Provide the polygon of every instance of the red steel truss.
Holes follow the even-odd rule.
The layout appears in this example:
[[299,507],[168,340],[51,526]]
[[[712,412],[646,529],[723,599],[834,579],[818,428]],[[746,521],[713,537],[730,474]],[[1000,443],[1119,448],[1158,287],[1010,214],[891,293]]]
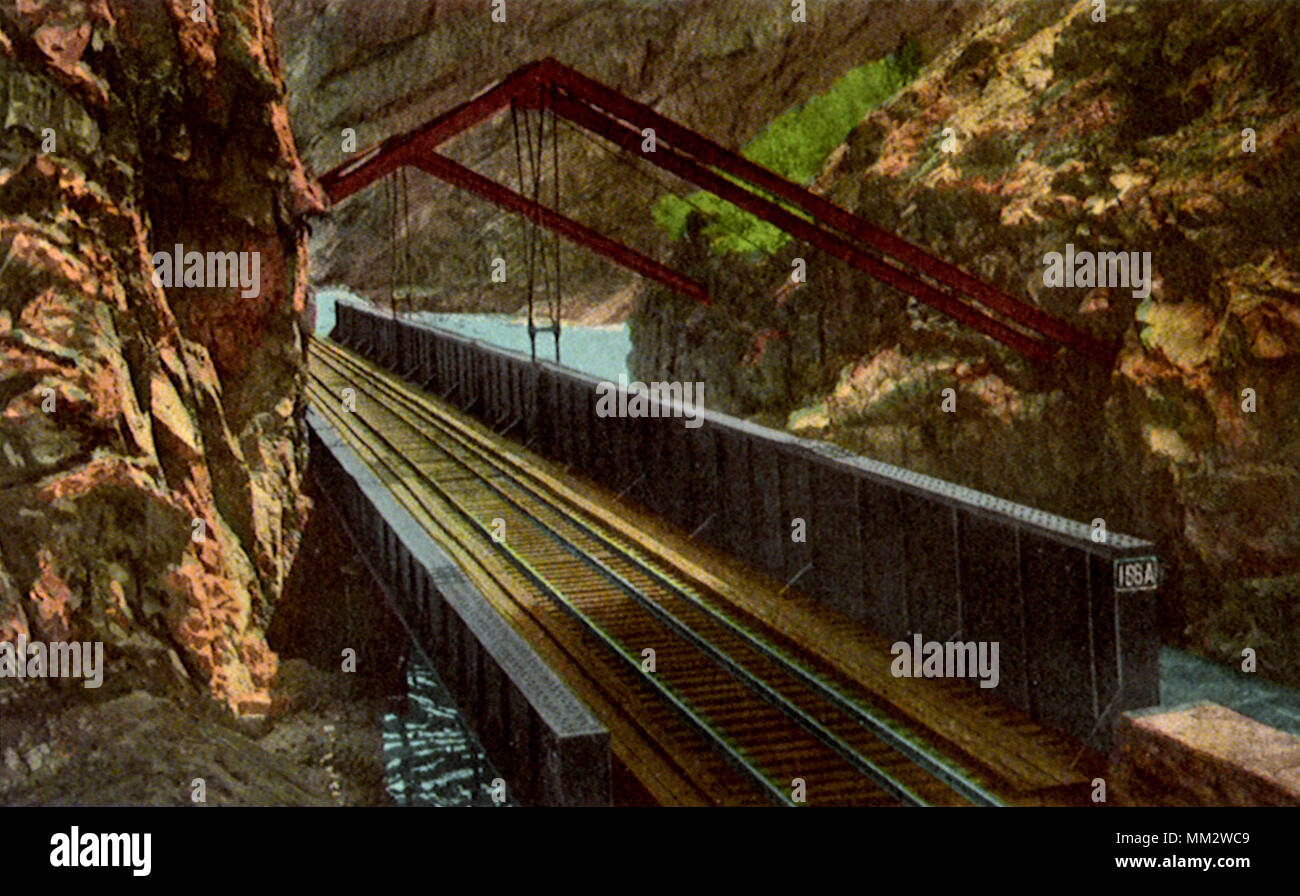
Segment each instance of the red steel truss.
[[[546,109],[760,218],[1036,361],[1047,361],[1062,347],[1109,367],[1117,349],[1032,305],[1007,294],[910,243],[569,67],[549,58],[522,67],[482,93],[408,133],[394,136],[359,157],[325,174],[320,181],[333,203],[340,201],[400,167],[414,166],[521,215],[668,287],[708,304],[710,297],[702,284],[456,163],[435,150],[448,139],[507,107]],[[654,130],[654,151],[643,151],[644,130]]]

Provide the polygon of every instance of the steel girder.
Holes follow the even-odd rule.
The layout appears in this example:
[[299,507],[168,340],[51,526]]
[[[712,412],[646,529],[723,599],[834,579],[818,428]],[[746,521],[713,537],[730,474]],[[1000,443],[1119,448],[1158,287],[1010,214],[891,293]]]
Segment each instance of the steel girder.
[[[485,177],[436,152],[440,144],[509,106],[548,109],[654,165],[704,189],[1034,360],[1046,362],[1062,347],[1109,367],[1118,349],[1027,302],[1015,298],[885,230],[567,66],[549,58],[523,66],[487,90],[410,132],[392,137],[366,153],[324,175],[320,181],[333,203],[340,201],[403,165],[414,166],[522,215],[622,265],[701,302],[711,302],[703,284]],[[654,130],[654,152],[641,151],[644,130]]]

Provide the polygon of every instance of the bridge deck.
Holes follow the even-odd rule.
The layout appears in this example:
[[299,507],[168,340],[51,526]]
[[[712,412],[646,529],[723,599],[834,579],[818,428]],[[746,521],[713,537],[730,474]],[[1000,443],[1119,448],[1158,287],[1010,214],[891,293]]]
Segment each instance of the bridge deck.
[[[521,448],[356,355],[323,341],[311,347],[311,397],[315,405],[476,583],[506,620],[523,635],[610,730],[615,756],[657,802],[675,804],[763,802],[765,789],[743,773],[699,724],[730,726],[726,737],[746,756],[766,756],[767,778],[788,784],[791,775],[808,779],[808,802],[891,802],[826,745],[809,739],[808,716],[801,726],[753,699],[752,688],[719,685],[727,676],[716,663],[702,662],[696,645],[684,644],[660,618],[629,622],[628,597],[584,579],[581,561],[557,566],[559,551],[529,531],[529,516],[503,498],[503,484],[526,479],[531,490],[599,534],[593,552],[682,620],[688,619],[706,641],[809,714],[813,724],[874,768],[883,768],[930,803],[961,804],[973,801],[903,763],[836,707],[799,689],[788,673],[734,638],[736,630],[756,636],[770,651],[806,670],[944,768],[953,769],[979,793],[1013,804],[1086,802],[1088,782],[1101,770],[1098,756],[961,681],[893,678],[889,643],[825,606],[701,544],[661,519]],[[580,612],[599,620],[609,638],[604,644],[537,586],[540,580],[562,583]],[[676,588],[709,604],[711,616],[686,605],[645,570],[659,570]],[[637,665],[644,645],[657,647],[657,672],[647,676]],[[490,524],[505,520],[507,551],[492,541]],[[355,411],[343,411],[342,389],[356,389]],[[495,458],[496,467],[460,453],[470,448]],[[695,712],[695,723],[666,697],[676,696]]]

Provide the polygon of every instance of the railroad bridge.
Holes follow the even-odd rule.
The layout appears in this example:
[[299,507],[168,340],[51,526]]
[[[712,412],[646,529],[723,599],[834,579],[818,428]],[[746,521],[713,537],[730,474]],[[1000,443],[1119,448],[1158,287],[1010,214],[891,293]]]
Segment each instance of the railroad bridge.
[[[313,475],[414,640],[431,658],[519,801],[546,804],[1019,805],[1084,803],[1120,712],[1159,703],[1156,589],[1131,590],[1128,570],[1154,556],[1152,543],[1112,532],[1098,542],[1089,526],[707,410],[687,428],[681,414],[637,417],[598,414],[602,383],[576,371],[377,312],[339,305],[334,333],[308,348]],[[1041,363],[1065,353],[1107,364],[1114,349],[550,59],[525,68],[419,129],[393,138],[321,179],[335,203],[407,165],[450,181],[699,301],[710,301],[703,285],[437,153],[439,143],[498,112],[533,109],[564,117],[716,194]],[[995,682],[899,673],[896,642],[997,645]]]

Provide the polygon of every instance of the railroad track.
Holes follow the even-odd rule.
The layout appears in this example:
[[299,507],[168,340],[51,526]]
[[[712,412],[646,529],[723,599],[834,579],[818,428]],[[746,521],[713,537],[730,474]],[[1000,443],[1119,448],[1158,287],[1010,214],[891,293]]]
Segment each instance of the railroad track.
[[[404,503],[417,505],[427,518],[452,521],[442,529],[468,554],[496,551],[508,569],[493,573],[504,591],[584,669],[598,679],[608,706],[638,706],[639,724],[664,750],[705,744],[715,762],[674,756],[671,761],[699,783],[701,795],[715,803],[767,801],[782,805],[1000,805],[994,780],[965,766],[892,716],[861,686],[781,640],[657,556],[651,556],[560,495],[522,457],[462,422],[425,396],[386,380],[334,344],[313,340],[309,352],[309,394],[314,404],[368,459]],[[353,410],[344,409],[345,388],[355,389]]]

